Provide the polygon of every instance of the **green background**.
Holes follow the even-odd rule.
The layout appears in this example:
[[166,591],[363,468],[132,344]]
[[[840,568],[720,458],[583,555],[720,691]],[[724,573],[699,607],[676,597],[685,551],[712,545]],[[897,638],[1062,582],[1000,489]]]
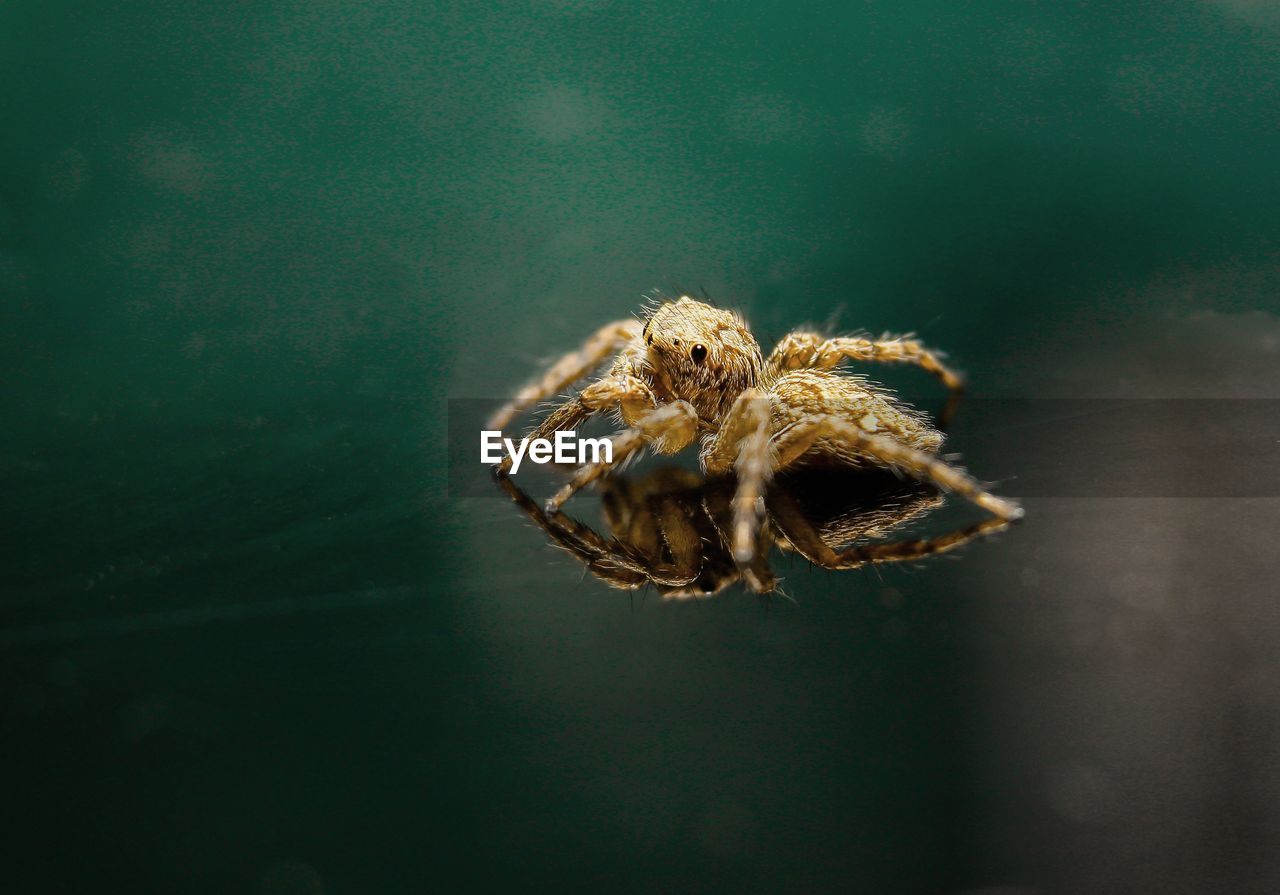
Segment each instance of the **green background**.
[[[793,605],[763,605],[739,592],[692,607],[630,602],[551,554],[503,501],[449,497],[444,466],[447,398],[498,399],[597,326],[635,311],[647,289],[701,290],[744,311],[765,342],[804,322],[915,333],[949,351],[979,395],[1276,397],[1280,10],[1273,2],[634,4],[566,3],[4,3],[0,14],[0,490],[4,495],[0,704],[7,891],[394,892],[503,885],[559,890],[1028,891],[1274,891],[1276,617],[1269,605],[1271,502],[1036,501],[1026,525],[954,563],[835,576],[792,570]],[[1017,435],[1007,439],[999,473],[1017,469]],[[904,373],[890,381],[925,393],[931,384]]]

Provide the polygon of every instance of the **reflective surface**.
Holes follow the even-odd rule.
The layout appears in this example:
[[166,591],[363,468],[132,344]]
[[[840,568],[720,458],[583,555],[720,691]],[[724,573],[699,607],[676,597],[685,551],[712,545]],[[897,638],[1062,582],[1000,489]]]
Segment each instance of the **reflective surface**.
[[[309,4],[0,4],[0,354],[0,814],[5,892],[416,893],[442,887],[645,891],[1270,893],[1280,889],[1280,616],[1273,455],[1208,409],[1153,414],[1163,428],[1048,453],[1044,428],[961,409],[947,449],[1028,507],[1026,521],[951,558],[827,573],[775,552],[772,566],[792,600],[757,601],[735,584],[711,600],[632,600],[553,548],[496,488],[453,495],[446,470],[448,399],[497,401],[596,327],[634,312],[649,288],[699,290],[743,310],[763,344],[804,323],[917,334],[968,374],[973,399],[1280,399],[1276,21],[1274,3],[1200,0],[1096,4],[818,3],[800,9],[761,4],[435,3]],[[1022,495],[1019,478],[1049,455],[1076,490]],[[941,397],[926,377],[871,371],[933,414]],[[1089,491],[1117,469],[1138,469],[1160,489]],[[927,532],[960,529],[975,519],[951,502],[920,521]],[[573,514],[600,526],[589,498]]]
[[782,593],[769,561],[774,549],[796,553],[814,565],[834,572],[877,565],[918,562],[959,549],[973,539],[1006,529],[1009,523],[995,518],[949,532],[908,539],[887,540],[943,504],[943,496],[930,486],[905,481],[884,470],[813,469],[792,471],[772,481],[764,497],[764,513],[753,559],[736,564],[730,547],[736,479],[711,478],[677,467],[666,467],[638,476],[619,475],[603,480],[598,487],[608,534],[604,534],[560,511],[548,513],[505,474],[495,475],[498,483],[528,519],[543,531],[552,545],[562,548],[598,579],[618,589],[635,590],[652,584],[664,600],[707,597],[739,583],[756,593]]

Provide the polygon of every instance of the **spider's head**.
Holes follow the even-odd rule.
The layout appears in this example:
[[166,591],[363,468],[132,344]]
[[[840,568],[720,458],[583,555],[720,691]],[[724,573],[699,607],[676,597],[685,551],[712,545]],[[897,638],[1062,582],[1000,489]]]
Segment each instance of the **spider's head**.
[[648,317],[642,334],[655,388],[672,400],[686,400],[694,406],[703,419],[714,422],[720,420],[739,393],[757,384],[763,365],[761,350],[739,315],[686,297],[659,305]]

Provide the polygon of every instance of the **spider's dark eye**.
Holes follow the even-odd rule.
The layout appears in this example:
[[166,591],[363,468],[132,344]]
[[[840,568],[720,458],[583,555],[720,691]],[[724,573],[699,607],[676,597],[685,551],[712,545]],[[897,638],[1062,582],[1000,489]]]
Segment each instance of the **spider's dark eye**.
[[701,344],[695,344],[691,349],[690,355],[693,361],[697,364],[703,363],[707,356],[707,348]]

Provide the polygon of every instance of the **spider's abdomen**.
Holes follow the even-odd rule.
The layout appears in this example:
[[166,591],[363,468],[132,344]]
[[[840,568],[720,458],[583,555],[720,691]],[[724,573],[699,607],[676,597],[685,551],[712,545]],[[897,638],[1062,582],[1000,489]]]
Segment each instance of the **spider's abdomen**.
[[[923,415],[900,402],[886,392],[874,387],[859,377],[818,370],[798,370],[783,374],[774,381],[770,390],[776,398],[772,407],[774,431],[779,431],[807,417],[832,414],[858,426],[867,433],[889,438],[917,449],[933,453],[940,449],[944,438]],[[820,440],[814,447],[818,453],[843,455],[843,445]]]

